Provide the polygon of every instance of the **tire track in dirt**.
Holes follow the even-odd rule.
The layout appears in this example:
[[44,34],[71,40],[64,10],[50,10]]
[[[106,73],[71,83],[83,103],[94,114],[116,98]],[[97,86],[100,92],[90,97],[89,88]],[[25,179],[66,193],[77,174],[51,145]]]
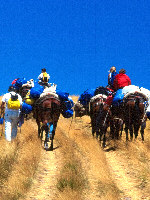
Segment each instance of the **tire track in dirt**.
[[130,176],[130,170],[125,162],[127,162],[127,160],[125,161],[121,156],[120,158],[120,154],[116,154],[118,153],[113,151],[112,152],[108,152],[104,155],[106,155],[108,166],[109,164],[110,171],[115,183],[116,183],[122,194],[121,197],[122,195],[121,199],[127,200],[140,200],[144,199],[144,200],[148,199],[144,197],[143,196],[141,192],[137,187],[137,184],[136,179]]
[[[126,142],[125,137],[125,133],[124,136],[120,141],[112,142],[111,143],[112,146],[116,146],[116,149],[109,151],[109,147],[107,148],[106,149],[105,154],[110,171],[114,181],[118,187],[121,193],[121,199],[126,200],[150,200],[150,193],[147,192],[148,185],[145,185],[145,184],[150,177],[148,176],[143,178],[146,178],[144,183],[143,180],[139,177],[144,173],[145,175],[145,168],[147,172],[150,165],[150,163],[149,154],[147,154],[146,143],[142,143],[140,137],[140,135],[136,141],[128,142]],[[143,182],[145,186],[142,186]]]
[[35,177],[33,181],[32,186],[26,197],[26,200],[45,200],[47,199],[52,200],[56,200],[57,186],[56,188],[57,181],[57,177],[58,177],[61,166],[61,157],[62,157],[58,146],[56,141],[55,139],[54,146],[54,150],[52,151],[47,151],[43,149],[42,148],[41,160],[38,167]]
[[[87,116],[81,118],[67,119],[61,117],[59,121],[54,142],[54,151],[50,152],[48,151],[42,150],[42,158],[40,162],[38,170],[31,189],[27,196],[26,200],[43,200],[47,199],[54,200],[59,199],[56,197],[60,197],[59,192],[56,185],[58,179],[62,164],[64,161],[63,155],[58,145],[60,137],[60,134],[64,134],[68,139],[74,142],[74,146],[76,153],[80,159],[82,166],[83,171],[87,178],[87,188],[84,189],[82,196],[84,200],[150,200],[149,196],[145,196],[142,192],[137,186],[137,181],[135,176],[133,176],[133,167],[128,166],[128,159],[124,155],[125,151],[129,151],[124,149],[124,154],[120,148],[115,150],[103,151],[100,146],[98,141],[92,137],[90,124],[90,118]],[[62,145],[65,141],[61,141]]]
[[[119,199],[130,200],[150,200],[150,196],[146,194],[140,189],[138,187],[137,177],[133,176],[134,167],[129,168],[128,164],[129,160],[121,153],[118,152],[122,150],[120,149],[116,150],[108,151],[104,151],[108,167],[109,167],[109,171],[113,179],[115,184],[116,184],[120,191],[120,195]],[[87,123],[87,121],[83,118],[84,123]],[[128,151],[128,149],[125,150]],[[120,142],[119,140],[118,142]],[[141,151],[142,153],[142,150]],[[131,166],[131,163],[130,164]]]
[[[107,166],[109,169],[109,171],[113,180],[114,184],[116,184],[118,188],[120,191],[120,195],[119,199],[130,200],[150,200],[150,196],[147,196],[138,186],[137,177],[133,176],[134,167],[129,168],[128,164],[129,160],[121,153],[118,152],[122,150],[120,149],[117,150],[113,151],[104,151],[104,154],[107,162]],[[97,154],[101,154],[101,150],[99,143],[95,142],[91,140],[92,141],[87,141],[87,143],[90,142],[90,144],[85,144],[85,140],[81,145],[85,148],[85,151],[88,156],[88,161],[91,165],[87,171],[88,177],[89,175],[89,180],[91,183],[91,191],[95,191],[93,193],[98,194],[90,199],[99,199],[99,194],[93,189],[97,187],[95,183],[101,180],[101,176],[97,175],[100,173],[97,171],[101,170],[101,165],[100,161],[101,160],[97,161],[98,157],[98,155],[94,155],[94,151],[92,149],[94,148],[97,152]],[[85,134],[83,130],[83,125],[84,127],[88,126],[89,122],[87,118],[82,117],[83,122],[81,126],[82,134]],[[77,144],[81,143],[78,138]],[[128,151],[128,149],[125,150]],[[100,156],[99,159],[101,159]],[[103,162],[105,162],[104,159]]]
[[83,119],[73,119],[73,122],[71,123],[71,127],[69,130],[69,125],[67,130],[66,131],[66,126],[65,119],[62,119],[64,122],[61,127],[64,131],[65,129],[69,138],[73,140],[77,147],[76,148],[79,157],[82,164],[82,167],[87,178],[88,184],[87,188],[83,191],[83,199],[88,200],[104,200],[109,199],[109,200],[113,199],[117,200],[118,198],[118,192],[116,187],[112,184],[112,180],[109,173],[108,169],[106,165],[106,160],[103,152],[97,140],[93,138],[91,134],[91,130],[89,122],[89,118],[85,117],[81,118]]

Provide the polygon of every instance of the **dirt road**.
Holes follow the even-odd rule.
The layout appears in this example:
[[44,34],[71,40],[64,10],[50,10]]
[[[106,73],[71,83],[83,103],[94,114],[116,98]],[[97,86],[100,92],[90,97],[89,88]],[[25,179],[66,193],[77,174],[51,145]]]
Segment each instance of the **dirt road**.
[[[136,141],[126,143],[123,135],[122,141],[114,142],[108,142],[106,150],[103,150],[100,146],[99,141],[92,137],[91,133],[90,120],[88,116],[86,116],[81,118],[71,119],[60,118],[56,132],[54,144],[54,151],[51,152],[43,150],[42,156],[36,176],[31,189],[27,196],[26,200],[44,200],[48,199],[57,200],[61,196],[60,192],[57,188],[57,184],[64,159],[64,154],[62,154],[62,146],[59,144],[66,144],[66,139],[74,143],[73,148],[81,163],[82,169],[87,181],[87,186],[82,190],[81,199],[86,200],[115,200],[119,199],[130,200],[150,200],[150,176],[149,172],[150,168],[150,162],[149,141],[148,130],[146,131],[145,138],[147,138],[146,142],[143,144],[140,139],[140,138]],[[69,199],[67,196],[60,199]],[[70,144],[68,142],[68,149]]]

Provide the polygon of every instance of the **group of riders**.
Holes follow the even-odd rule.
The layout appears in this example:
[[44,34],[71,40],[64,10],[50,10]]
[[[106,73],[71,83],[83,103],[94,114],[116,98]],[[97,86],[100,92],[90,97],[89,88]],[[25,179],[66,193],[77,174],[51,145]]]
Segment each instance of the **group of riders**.
[[142,140],[144,140],[144,129],[146,126],[146,122],[147,118],[150,119],[150,91],[142,87],[136,86],[131,84],[131,80],[127,74],[125,69],[120,69],[118,74],[114,66],[110,68],[108,76],[108,85],[104,87],[100,86],[93,90],[87,90],[81,94],[74,108],[76,117],[80,117],[84,115],[89,115],[91,119],[92,132],[93,136],[96,131],[96,136],[100,135],[101,138],[102,134],[104,136],[103,141],[105,147],[106,138],[105,136],[107,128],[110,127],[110,133],[114,138],[115,133],[117,138],[119,137],[119,132],[123,130],[123,124],[125,128],[126,138],[128,141],[128,130],[130,134],[130,138],[133,138],[133,131],[136,139],[140,126],[141,128],[141,132]]
[[126,71],[125,69],[121,69],[119,72],[119,75],[116,71],[116,66],[115,68],[114,66],[110,68],[108,78],[108,87],[113,90],[115,91],[129,85],[131,85],[131,78],[130,80],[129,76],[126,75]]
[[[16,83],[21,79],[19,78],[15,78],[17,79],[14,79],[8,89],[8,93],[4,94],[2,98],[1,111],[0,122],[2,125],[5,118],[5,139],[10,142],[12,139],[16,138],[17,134],[18,123],[20,120],[21,113],[23,101],[23,97],[20,93]],[[50,75],[47,73],[45,68],[44,67],[41,71],[41,73],[38,77],[38,84],[45,87],[50,87],[49,78],[50,80]],[[25,81],[24,85],[23,83],[22,85],[27,88],[30,89],[34,87],[34,80],[32,79],[28,80],[30,81]],[[21,124],[20,125],[21,127]]]
[[[4,94],[3,98],[2,98],[0,123],[3,124],[3,119],[5,119],[5,137],[7,141],[11,141],[12,139],[16,138],[17,134],[18,121],[20,121],[21,112],[23,111],[22,107],[26,93],[24,94],[20,92],[20,88],[18,86],[18,82],[22,79],[16,78],[18,79],[13,80],[8,90],[8,93]],[[119,73],[116,72],[116,66],[115,68],[114,66],[110,68],[108,76],[108,84],[107,86],[102,88],[106,91],[103,94],[106,92],[107,97],[105,100],[106,109],[110,110],[110,108],[113,102],[116,97],[117,92],[129,86],[131,86],[131,79],[126,74],[126,70],[124,69],[120,69]],[[47,73],[45,68],[41,69],[41,73],[38,77],[38,85],[39,85],[43,88],[47,89],[48,88],[53,88],[50,86],[53,86],[49,83],[50,77],[51,76]],[[29,92],[33,88],[35,88],[35,83],[33,79],[29,79],[31,80],[23,82],[22,81],[21,88],[28,88]],[[72,108],[73,106],[73,102],[69,102],[69,108],[67,111],[66,106],[67,104],[64,106],[66,110],[63,109],[63,113],[65,117],[69,117],[73,116],[73,112]],[[66,102],[68,103],[68,95],[67,98],[65,97]],[[81,104],[81,99],[79,96],[78,102],[80,102]],[[101,92],[96,93],[96,89],[95,94],[95,95],[100,93]],[[148,111],[147,113],[147,117],[149,118]],[[20,123],[20,127],[22,125],[21,121]],[[105,116],[104,122],[106,120]],[[107,95],[108,93],[111,95]],[[63,95],[61,97],[65,95],[63,93]],[[75,108],[74,106],[74,110],[75,112]],[[32,99],[29,100],[32,101]],[[108,112],[106,115],[107,116]]]

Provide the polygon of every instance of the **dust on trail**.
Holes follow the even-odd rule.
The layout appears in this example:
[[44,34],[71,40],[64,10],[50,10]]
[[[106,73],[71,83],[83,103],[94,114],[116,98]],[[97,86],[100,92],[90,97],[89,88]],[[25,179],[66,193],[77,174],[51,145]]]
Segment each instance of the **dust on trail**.
[[41,160],[39,164],[38,169],[36,173],[35,178],[33,181],[33,183],[29,193],[27,194],[26,199],[27,200],[45,200],[49,199],[52,200],[56,200],[57,186],[56,188],[57,181],[57,177],[59,173],[61,165],[61,154],[58,148],[58,146],[56,141],[55,139],[54,148],[56,150],[52,151],[47,151],[43,149],[42,152],[41,156]]
[[[133,163],[129,161],[131,160],[125,155],[126,154],[121,152],[121,149],[117,148],[113,150],[112,151],[110,147],[110,151],[108,148],[108,151],[104,151],[104,152],[109,170],[114,182],[117,186],[120,191],[120,198],[118,199],[131,200],[150,200],[150,191],[149,189],[149,194],[143,190],[138,187],[139,183],[137,177],[137,176],[133,175],[139,172],[135,170],[139,169],[138,168],[138,163],[134,169],[135,166],[132,166]],[[94,166],[96,165],[95,158],[94,156],[93,160],[94,162],[91,164]],[[148,153],[147,158],[148,162],[149,160],[149,167],[150,165],[150,161],[149,157],[150,155]],[[92,148],[90,153],[87,148],[87,152],[92,154],[94,155]],[[86,118],[84,119],[83,117],[83,121],[86,123],[87,123],[87,119]],[[140,152],[143,152],[142,145],[141,146]],[[126,152],[129,154],[130,154],[130,152]],[[94,168],[94,172],[95,170],[97,168]],[[128,149],[125,150],[128,151]],[[118,143],[120,142],[119,140]],[[97,177],[92,177],[95,178]]]
[[[82,164],[82,168],[87,178],[88,184],[87,188],[83,191],[83,199],[88,200],[105,200],[109,199],[109,200],[113,199],[118,200],[117,195],[116,197],[117,192],[113,194],[112,190],[116,190],[115,185],[112,184],[108,168],[106,165],[106,161],[103,150],[101,149],[99,144],[97,140],[92,137],[90,125],[90,121],[88,117],[84,117],[81,119],[73,119],[73,121],[69,123],[68,124],[68,129],[66,126],[65,119],[62,119],[63,122],[61,124],[61,128],[66,131],[66,133],[70,139],[72,139],[76,145],[76,150]],[[105,183],[106,186],[100,184]],[[70,125],[71,123],[71,127],[70,129]]]
[[[126,153],[130,154],[127,149],[116,148],[114,151],[110,149],[105,151],[101,148],[99,143],[96,139],[92,137],[90,123],[90,118],[87,116],[80,118],[66,119],[62,117],[59,121],[54,141],[54,151],[45,151],[43,148],[42,156],[34,182],[32,187],[30,191],[27,195],[26,200],[57,200],[57,196],[59,196],[59,192],[57,188],[57,182],[64,158],[59,145],[60,135],[63,134],[70,140],[74,142],[74,146],[76,153],[80,159],[82,165],[82,169],[87,179],[88,183],[82,194],[83,200],[150,200],[148,192],[145,193],[145,190],[138,187],[139,183],[137,177],[134,173],[138,173],[138,163],[135,164],[129,160],[131,159],[126,157]],[[64,141],[60,142],[63,144]],[[140,151],[142,152],[142,148]],[[150,159],[149,162],[150,165]]]
[[104,155],[106,155],[108,166],[109,164],[110,171],[115,183],[116,183],[122,194],[122,198],[120,199],[129,200],[140,200],[144,199],[145,200],[149,200],[150,198],[150,197],[145,197],[144,193],[143,195],[141,191],[142,190],[139,190],[137,186],[138,184],[136,178],[132,177],[131,174],[131,170],[135,170],[133,168],[129,169],[127,165],[127,160],[124,160],[117,152],[111,151],[113,152],[108,152]]

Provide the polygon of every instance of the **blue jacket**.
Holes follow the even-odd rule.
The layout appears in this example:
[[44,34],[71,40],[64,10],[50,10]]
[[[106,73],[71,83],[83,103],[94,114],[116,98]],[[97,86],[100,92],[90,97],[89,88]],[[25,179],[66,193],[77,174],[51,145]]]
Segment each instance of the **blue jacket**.
[[116,75],[117,75],[117,72],[111,72],[113,73],[109,73],[108,78],[108,85],[112,88],[113,87],[113,83]]

